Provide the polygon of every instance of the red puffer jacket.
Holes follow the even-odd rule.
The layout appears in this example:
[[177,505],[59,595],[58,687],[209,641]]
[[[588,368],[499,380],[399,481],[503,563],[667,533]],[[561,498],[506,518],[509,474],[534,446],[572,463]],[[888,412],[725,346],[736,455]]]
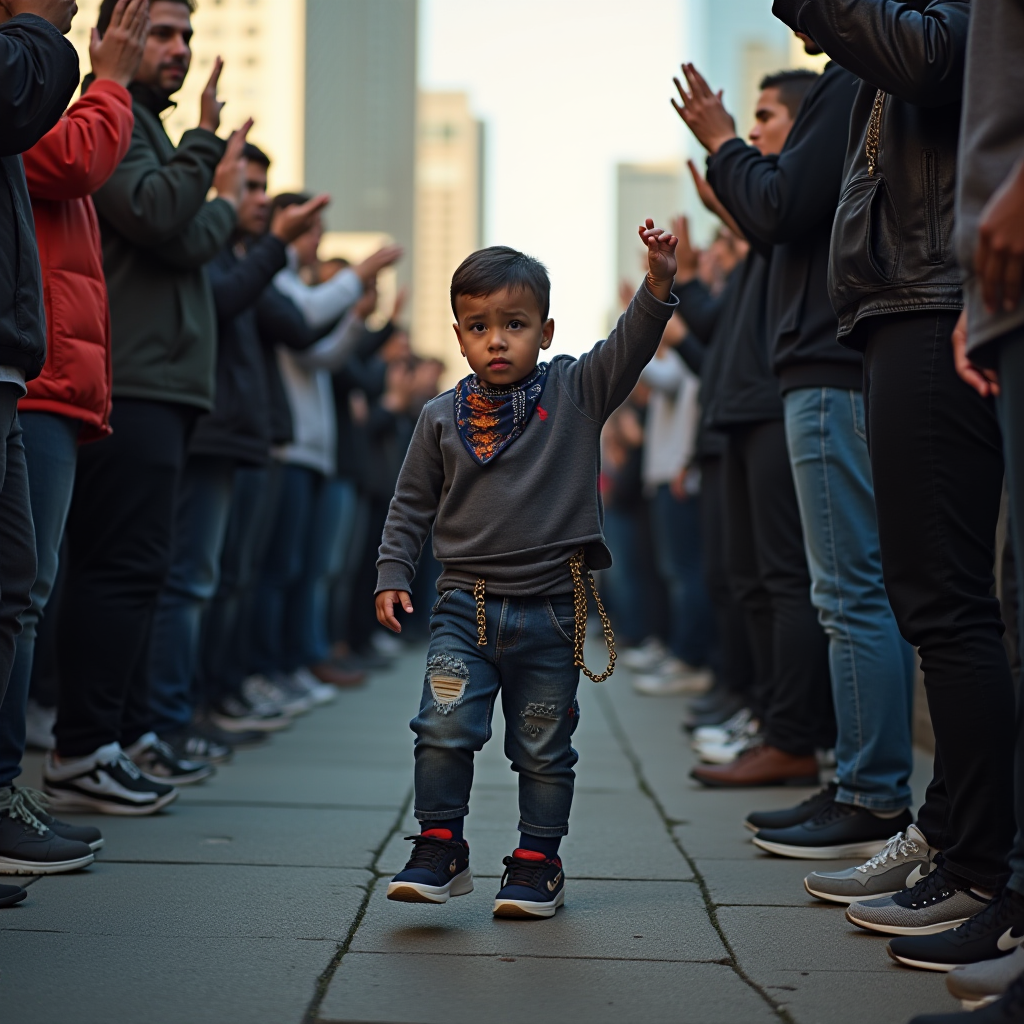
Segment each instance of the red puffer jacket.
[[82,420],[81,441],[96,440],[108,434],[111,391],[110,324],[98,220],[90,195],[106,182],[128,150],[134,123],[130,93],[110,80],[96,80],[82,98],[72,105],[54,128],[23,156],[35,223],[42,275],[47,326],[47,357],[41,376],[28,383],[28,394],[19,401],[19,410],[53,413]]

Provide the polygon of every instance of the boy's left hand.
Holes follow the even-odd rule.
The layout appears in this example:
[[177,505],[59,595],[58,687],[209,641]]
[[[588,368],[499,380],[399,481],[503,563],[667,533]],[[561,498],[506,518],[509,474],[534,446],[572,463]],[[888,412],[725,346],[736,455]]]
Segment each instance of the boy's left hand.
[[640,237],[648,249],[648,273],[646,279],[648,289],[662,301],[668,301],[671,293],[671,288],[677,269],[675,251],[678,240],[674,235],[666,234],[664,230],[655,228],[653,219],[648,218],[638,229]]

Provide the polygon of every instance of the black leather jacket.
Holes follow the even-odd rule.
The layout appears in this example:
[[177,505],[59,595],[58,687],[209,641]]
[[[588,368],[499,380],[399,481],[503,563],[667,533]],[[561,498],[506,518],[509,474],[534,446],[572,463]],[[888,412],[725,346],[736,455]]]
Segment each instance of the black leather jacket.
[[[833,228],[829,272],[829,294],[839,319],[839,337],[848,336],[863,317],[906,311],[962,308],[961,274],[953,253],[953,224],[961,98],[970,7],[969,0],[774,0],[773,12],[790,27],[810,35],[833,60],[863,80],[853,107],[843,188]],[[877,147],[869,144],[877,126]]]

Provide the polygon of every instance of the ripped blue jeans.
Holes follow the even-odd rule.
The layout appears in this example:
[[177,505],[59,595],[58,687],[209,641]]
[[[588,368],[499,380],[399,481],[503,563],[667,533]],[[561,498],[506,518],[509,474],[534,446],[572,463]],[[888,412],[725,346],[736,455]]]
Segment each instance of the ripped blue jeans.
[[500,691],[505,724],[505,753],[519,777],[520,832],[539,837],[566,836],[578,756],[570,741],[580,716],[576,695],[580,671],[573,665],[573,596],[486,599],[487,646],[478,646],[476,600],[471,593],[455,589],[442,594],[433,608],[430,623],[431,636],[420,711],[410,724],[415,734],[415,817],[422,822],[453,819],[468,814],[475,754],[490,737],[493,706]]

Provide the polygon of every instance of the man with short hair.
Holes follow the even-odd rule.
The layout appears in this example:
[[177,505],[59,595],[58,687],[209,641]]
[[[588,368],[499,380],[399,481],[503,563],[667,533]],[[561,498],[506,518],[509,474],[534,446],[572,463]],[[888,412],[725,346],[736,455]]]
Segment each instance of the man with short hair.
[[[111,178],[94,196],[102,233],[105,273],[110,301],[113,378],[112,436],[81,450],[68,526],[69,556],[58,638],[61,691],[55,734],[56,748],[44,768],[44,785],[56,807],[132,816],[153,813],[176,797],[176,789],[149,776],[154,772],[172,775],[178,768],[172,757],[149,742],[143,656],[155,604],[169,566],[177,489],[190,432],[198,415],[213,405],[217,317],[204,267],[231,237],[243,182],[241,156],[247,124],[226,143],[216,136],[222,104],[215,93],[222,64],[218,58],[202,96],[200,126],[185,133],[176,148],[168,138],[159,117],[182,85],[189,66],[193,0],[151,0],[149,30],[141,63],[130,86],[135,124],[128,153]],[[104,32],[115,0],[103,0],[98,28]],[[125,750],[146,759],[148,775],[142,775]]]

